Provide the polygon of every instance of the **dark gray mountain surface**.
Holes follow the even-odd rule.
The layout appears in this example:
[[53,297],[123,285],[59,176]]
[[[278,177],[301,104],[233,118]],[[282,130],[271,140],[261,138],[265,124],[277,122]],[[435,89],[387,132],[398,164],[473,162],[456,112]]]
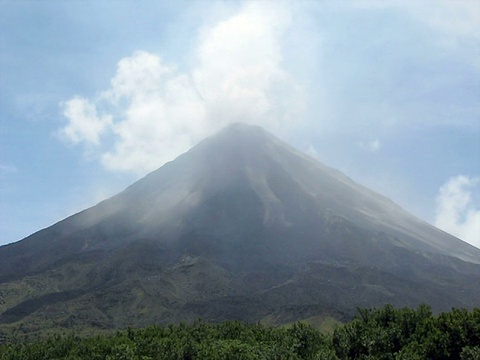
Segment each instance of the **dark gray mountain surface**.
[[346,176],[295,150],[259,127],[234,123],[115,196],[16,243],[0,247],[0,332],[42,333],[47,329],[73,328],[78,330],[99,329],[194,320],[201,317],[210,322],[234,319],[280,324],[315,317],[348,320],[356,313],[356,307],[373,307],[389,303],[399,306],[414,306],[425,302],[438,311],[458,307],[472,308],[480,305],[480,250],[412,216],[388,199],[354,182]]

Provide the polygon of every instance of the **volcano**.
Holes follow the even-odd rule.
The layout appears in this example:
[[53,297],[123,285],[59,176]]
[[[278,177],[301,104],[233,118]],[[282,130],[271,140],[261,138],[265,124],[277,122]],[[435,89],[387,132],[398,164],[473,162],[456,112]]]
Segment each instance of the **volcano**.
[[471,308],[480,305],[480,250],[416,218],[385,197],[356,183],[343,174],[292,148],[260,127],[235,123],[200,143],[189,151],[138,181],[117,195],[18,242],[0,247],[0,332],[36,333],[49,329],[104,329],[194,320],[200,318],[214,322],[232,319],[280,324],[311,318],[332,318],[342,321],[350,320],[358,307],[377,307],[388,303],[398,306],[415,306],[426,302],[436,311],[449,310],[453,307]]

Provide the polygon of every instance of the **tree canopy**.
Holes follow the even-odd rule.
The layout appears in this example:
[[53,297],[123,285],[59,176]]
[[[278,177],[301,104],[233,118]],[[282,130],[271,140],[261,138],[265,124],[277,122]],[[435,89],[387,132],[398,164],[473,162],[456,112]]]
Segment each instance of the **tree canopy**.
[[252,360],[343,359],[480,359],[480,307],[472,310],[457,309],[435,316],[428,306],[423,305],[415,309],[404,308],[400,310],[388,305],[380,309],[359,309],[358,314],[351,322],[337,327],[333,332],[324,334],[307,325],[299,322],[290,327],[275,328],[258,324],[249,324],[233,321],[216,324],[210,324],[200,321],[188,325],[184,323],[166,326],[152,326],[140,329],[125,329],[114,334],[91,337],[82,337],[73,335],[63,336],[55,335],[43,340],[30,343],[8,343],[0,346],[0,360],[80,359],[157,360]]

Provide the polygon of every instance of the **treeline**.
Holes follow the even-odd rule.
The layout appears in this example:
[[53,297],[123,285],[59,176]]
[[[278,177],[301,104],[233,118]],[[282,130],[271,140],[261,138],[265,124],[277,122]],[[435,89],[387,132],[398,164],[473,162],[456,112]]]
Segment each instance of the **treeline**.
[[0,346],[0,360],[81,359],[123,359],[148,360],[152,359],[185,360],[203,359],[208,360],[222,359],[226,360],[259,359],[285,360],[306,359],[461,359],[480,359],[480,307],[470,311],[458,309],[435,316],[427,305],[414,309],[396,309],[390,305],[381,309],[373,310],[360,309],[357,317],[351,322],[336,328],[332,333],[324,334],[305,324],[297,323],[288,328],[276,328],[255,324],[246,324],[232,321],[219,324],[209,324],[200,321],[190,325],[153,326],[141,329],[128,329],[109,336],[99,336],[91,338],[83,338],[75,336],[55,336],[40,342],[21,344],[8,344]]

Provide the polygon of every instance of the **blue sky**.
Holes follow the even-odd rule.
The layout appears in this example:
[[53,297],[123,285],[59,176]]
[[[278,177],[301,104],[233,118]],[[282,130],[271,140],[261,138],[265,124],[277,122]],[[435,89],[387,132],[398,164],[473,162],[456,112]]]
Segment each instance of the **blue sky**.
[[137,179],[170,160],[229,123],[239,121],[261,125],[295,147],[346,173],[353,179],[384,194],[415,215],[475,245],[480,247],[480,3],[472,1],[297,1],[293,2],[149,1],[4,1],[0,2],[0,245],[18,240],[117,193]]

